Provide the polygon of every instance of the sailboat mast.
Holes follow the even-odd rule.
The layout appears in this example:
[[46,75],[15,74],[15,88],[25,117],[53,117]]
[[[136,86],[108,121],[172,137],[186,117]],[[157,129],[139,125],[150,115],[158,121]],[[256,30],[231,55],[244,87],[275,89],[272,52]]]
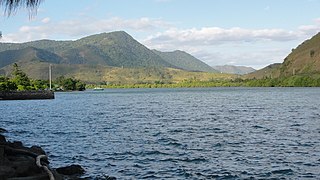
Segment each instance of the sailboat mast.
[[49,85],[50,91],[52,88],[52,69],[51,71],[52,66],[51,63],[49,66]]

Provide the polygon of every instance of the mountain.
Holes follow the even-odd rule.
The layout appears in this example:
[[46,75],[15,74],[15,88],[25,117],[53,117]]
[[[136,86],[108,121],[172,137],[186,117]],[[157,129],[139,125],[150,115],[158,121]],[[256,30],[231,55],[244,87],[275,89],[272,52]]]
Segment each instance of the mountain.
[[26,48],[25,48],[17,50],[9,50],[1,52],[0,53],[0,67],[3,67],[11,64],[15,62],[33,62],[35,61],[53,63],[60,63],[62,60],[62,58],[55,54],[47,51],[45,50],[39,49],[32,47],[28,47]]
[[320,32],[310,39],[305,41],[296,48],[292,49],[292,52],[285,58],[283,63],[279,64],[273,64],[255,72],[249,74],[245,77],[261,79],[259,78],[270,77],[274,78],[281,77],[289,77],[294,75],[305,76],[309,76],[320,75]]
[[[10,67],[12,63],[18,63],[26,73],[31,75],[32,78],[37,78],[42,79],[47,78],[47,74],[40,71],[47,71],[48,64],[54,64],[55,70],[57,75],[75,75],[81,73],[85,74],[88,73],[93,76],[94,72],[102,72],[101,67],[106,68],[110,67],[129,68],[160,68],[158,69],[169,68],[191,71],[197,71],[214,72],[214,70],[209,66],[185,52],[177,51],[166,53],[149,49],[137,41],[124,31],[116,31],[116,32],[96,34],[73,41],[65,41],[43,40],[21,43],[0,43],[0,74],[9,74],[11,68]],[[104,76],[100,73],[96,73],[97,76]]]
[[310,39],[305,41],[296,48],[292,50],[292,51],[284,60],[281,67],[280,68],[280,76],[302,75],[305,75],[320,74],[320,33],[317,34]]
[[118,32],[104,33],[90,36],[74,41],[58,41],[44,40],[18,44],[3,44],[0,46],[0,50],[20,50],[28,47],[32,47],[45,50],[54,53],[63,59],[63,64],[89,64],[94,65],[98,64],[119,67],[175,67],[170,64],[131,37],[130,35],[122,31],[116,31]]
[[222,66],[213,66],[212,68],[218,71],[218,72],[232,74],[236,74],[241,75],[251,73],[255,71],[256,71],[256,70],[250,67],[240,66],[224,65]]
[[280,63],[276,63],[269,65],[266,67],[259,70],[257,70],[251,73],[245,75],[245,77],[249,78],[250,79],[254,78],[258,79],[267,78],[265,77],[271,78],[275,78],[280,76],[280,68],[282,64]]
[[217,72],[217,71],[208,65],[198,59],[187,53],[186,52],[177,50],[172,52],[162,52],[155,50],[153,50],[154,53],[158,55],[163,59],[173,65],[182,69],[189,71],[193,71],[212,72]]
[[83,38],[75,42],[75,43],[80,45],[80,47],[90,45],[96,48],[97,51],[104,57],[106,57],[106,64],[110,66],[121,67],[175,67],[170,64],[154,53],[146,47],[134,39],[128,34],[122,31],[110,33],[104,33]]

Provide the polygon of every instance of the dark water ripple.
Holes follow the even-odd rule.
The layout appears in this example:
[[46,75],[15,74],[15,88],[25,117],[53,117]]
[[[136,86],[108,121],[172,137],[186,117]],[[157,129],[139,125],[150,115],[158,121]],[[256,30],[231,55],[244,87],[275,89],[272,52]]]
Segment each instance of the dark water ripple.
[[74,163],[83,165],[87,171],[86,176],[93,177],[114,176],[120,179],[320,179],[320,88],[206,88],[204,89],[137,89],[107,90],[103,92],[90,92],[56,93],[56,99],[51,101],[0,101],[0,126],[8,130],[7,136],[13,140],[21,140],[31,145],[35,144],[44,147],[48,153],[53,166],[63,166]]

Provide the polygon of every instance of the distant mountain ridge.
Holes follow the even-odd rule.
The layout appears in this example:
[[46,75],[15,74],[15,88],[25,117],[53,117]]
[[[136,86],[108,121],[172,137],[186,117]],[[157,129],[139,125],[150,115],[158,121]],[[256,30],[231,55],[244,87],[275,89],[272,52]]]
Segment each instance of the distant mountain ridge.
[[213,72],[217,72],[217,71],[208,65],[189,54],[183,51],[178,50],[171,52],[162,52],[155,50],[153,50],[153,52],[160,56],[160,57],[174,66],[175,66],[188,71],[194,71]]
[[37,62],[59,64],[60,66],[67,65],[82,65],[95,66],[100,65],[105,66],[131,68],[142,68],[146,67],[167,68],[173,68],[191,71],[197,71],[214,72],[214,69],[187,53],[182,51],[166,52],[166,53],[149,49],[137,41],[124,31],[116,31],[116,32],[96,34],[73,41],[65,41],[43,40],[35,41],[24,43],[0,43],[0,69],[16,62],[22,62],[26,65],[33,64]]
[[224,65],[222,66],[213,66],[212,68],[222,73],[235,74],[242,75],[254,72],[255,71],[257,71],[254,68],[243,66]]

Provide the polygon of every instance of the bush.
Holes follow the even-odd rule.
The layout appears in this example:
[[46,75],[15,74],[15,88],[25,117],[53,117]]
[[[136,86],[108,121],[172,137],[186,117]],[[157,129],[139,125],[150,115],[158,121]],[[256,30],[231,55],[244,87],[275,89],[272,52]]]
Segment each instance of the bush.
[[0,76],[0,91],[6,91],[17,90],[17,85],[6,77],[2,76]]
[[315,52],[316,51],[312,50],[310,52],[310,57],[314,57]]

